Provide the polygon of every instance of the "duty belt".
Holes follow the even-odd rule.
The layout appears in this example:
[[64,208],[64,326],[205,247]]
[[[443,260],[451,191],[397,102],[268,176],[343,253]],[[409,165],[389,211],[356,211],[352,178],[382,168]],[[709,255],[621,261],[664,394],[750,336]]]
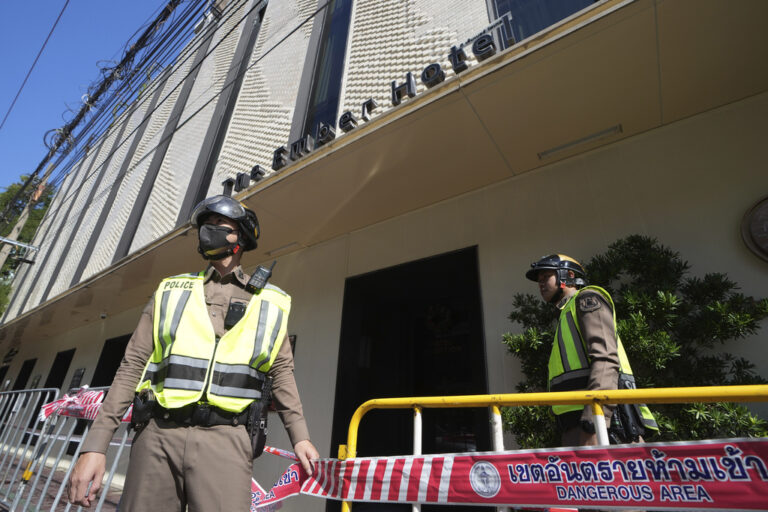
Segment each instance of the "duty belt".
[[171,421],[181,426],[205,426],[228,425],[236,426],[241,425],[245,425],[248,417],[248,408],[239,413],[229,412],[206,403],[198,403],[189,405],[175,409],[166,409],[158,405],[154,408],[154,418]]

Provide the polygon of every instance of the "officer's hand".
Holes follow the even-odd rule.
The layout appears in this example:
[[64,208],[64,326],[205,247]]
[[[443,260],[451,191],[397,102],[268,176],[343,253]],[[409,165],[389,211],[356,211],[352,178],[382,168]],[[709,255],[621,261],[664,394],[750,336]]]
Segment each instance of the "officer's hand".
[[320,455],[312,443],[308,440],[304,440],[294,444],[294,452],[298,458],[303,468],[308,475],[312,475],[314,472],[314,465],[313,460],[319,459]]
[[[105,454],[94,452],[88,452],[80,455],[74,468],[69,481],[68,492],[69,501],[73,504],[88,507],[95,502],[97,494],[101,486],[102,479],[105,472],[106,460]],[[92,482],[90,489],[87,486]]]

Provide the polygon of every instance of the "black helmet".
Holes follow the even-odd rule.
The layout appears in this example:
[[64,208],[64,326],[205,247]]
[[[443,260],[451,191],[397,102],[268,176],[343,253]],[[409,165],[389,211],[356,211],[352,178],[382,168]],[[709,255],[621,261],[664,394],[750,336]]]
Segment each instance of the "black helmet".
[[258,220],[256,214],[238,201],[228,196],[222,195],[217,195],[205,199],[198,204],[194,209],[191,215],[190,221],[193,226],[199,229],[206,216],[215,213],[233,220],[238,224],[240,236],[237,243],[243,251],[248,251],[256,248],[260,233]]
[[[567,286],[578,287],[586,285],[586,273],[580,263],[576,260],[564,254],[552,254],[541,258],[541,259],[531,264],[531,268],[526,273],[526,278],[532,281],[538,281],[538,274],[540,270],[545,270],[550,269],[556,271],[556,284],[560,289],[561,283]],[[569,269],[575,273],[575,278],[570,278],[568,274]]]

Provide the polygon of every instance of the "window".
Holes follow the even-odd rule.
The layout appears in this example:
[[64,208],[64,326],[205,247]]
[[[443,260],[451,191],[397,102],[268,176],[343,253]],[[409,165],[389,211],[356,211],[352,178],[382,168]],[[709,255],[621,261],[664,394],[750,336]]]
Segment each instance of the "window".
[[491,0],[494,19],[501,18],[508,14],[511,19],[511,24],[504,24],[507,31],[510,27],[515,41],[520,41],[593,4],[595,0]]
[[314,68],[306,115],[304,121],[302,135],[309,134],[315,137],[318,124],[322,123],[335,127],[337,119],[346,54],[346,50],[352,11],[352,0],[331,0],[325,9],[322,33]]

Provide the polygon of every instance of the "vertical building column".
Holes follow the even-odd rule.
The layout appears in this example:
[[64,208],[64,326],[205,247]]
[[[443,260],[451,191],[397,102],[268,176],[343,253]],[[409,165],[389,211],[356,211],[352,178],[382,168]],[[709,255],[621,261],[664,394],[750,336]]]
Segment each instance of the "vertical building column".
[[[69,180],[66,180],[66,184],[58,192],[57,197],[60,201],[53,200],[42,222],[45,224],[42,232],[39,237],[39,245],[40,247],[54,224],[54,216],[56,211],[64,202],[69,192],[73,185],[77,180],[78,175],[83,166],[85,155],[77,164],[77,168],[73,171]],[[14,282],[13,293],[0,323],[4,323],[19,294],[21,285],[28,276],[34,275],[36,279],[42,268],[38,261],[35,267],[29,265],[21,270],[21,273],[15,278]],[[23,306],[23,305],[17,309],[20,314]],[[42,229],[39,226],[38,230]],[[37,269],[37,272],[32,272]]]
[[[111,189],[95,225],[79,263],[70,283],[70,287],[75,285],[79,282],[102,232],[105,223],[111,211],[123,180],[128,171],[133,157],[148,125],[149,121],[163,91],[172,69],[167,67],[160,78],[147,108],[146,113],[139,126],[118,172],[116,180],[112,185]],[[126,118],[126,124],[130,121]]]
[[[54,237],[43,259],[39,264],[39,270],[35,279],[36,282],[40,275],[48,266],[48,261],[56,246],[63,230],[64,225],[66,221],[62,220]],[[102,137],[98,147],[95,151],[91,160],[87,167],[82,179],[77,180],[79,185],[84,183],[91,171],[101,150],[106,137]],[[31,296],[34,286],[30,286],[19,309],[20,313],[23,310]],[[56,273],[54,269],[51,279],[54,279]],[[72,199],[73,204],[78,194],[76,194]]]
[[186,78],[162,134],[160,142],[156,148],[145,177],[127,222],[122,236],[117,246],[112,262],[115,263],[127,255],[137,231],[148,202],[163,161],[170,145],[171,140],[180,120],[203,61],[207,55],[207,51],[216,32],[215,25],[211,24],[205,29],[207,33],[203,35],[203,41],[196,52],[190,73]]
[[[108,154],[102,163],[90,191],[80,212],[76,222],[71,231],[65,247],[71,248],[75,238],[95,196],[111,163],[113,157],[120,145],[122,137],[126,129],[131,116],[136,106],[132,106],[127,116],[120,126]],[[53,272],[41,299],[41,303],[47,299],[59,275]],[[69,253],[64,251],[61,258],[61,263],[65,260]],[[105,133],[103,136],[105,140],[109,134]]]
[[194,206],[206,196],[213,174],[239,94],[250,59],[261,25],[268,0],[252,0],[255,4],[251,8],[244,22],[243,30],[234,54],[221,92],[218,99],[187,189],[177,220],[177,226],[186,223]]

